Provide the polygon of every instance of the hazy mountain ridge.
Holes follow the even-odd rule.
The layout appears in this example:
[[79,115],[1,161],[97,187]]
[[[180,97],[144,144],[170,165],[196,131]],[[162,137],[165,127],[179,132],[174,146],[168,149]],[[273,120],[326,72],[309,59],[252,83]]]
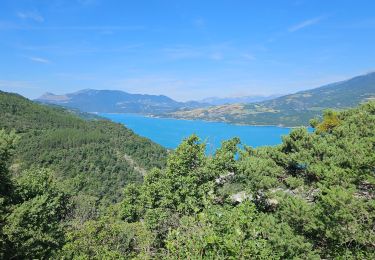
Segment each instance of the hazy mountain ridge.
[[183,111],[199,108],[205,108],[214,105],[218,105],[244,103],[253,103],[272,99],[281,96],[277,95],[264,96],[258,95],[239,97],[231,97],[225,98],[211,97],[196,101],[179,102],[164,95],[132,94],[118,90],[103,90],[85,89],[72,93],[58,95],[48,92],[39,97],[36,101],[47,104],[53,104],[78,109],[85,112],[121,113],[136,113],[158,115],[170,112]]
[[102,90],[86,89],[80,91],[63,95],[56,95],[51,93],[47,93],[35,100],[42,103],[60,105],[68,107],[80,109],[81,111],[88,112],[117,113],[131,113],[154,114],[165,113],[187,108],[190,109],[209,105],[193,101],[187,102],[178,102],[166,96],[162,95],[132,94],[117,90]]
[[221,121],[240,124],[261,125],[272,125],[291,126],[308,125],[309,119],[320,115],[323,110],[328,108],[337,109],[343,109],[353,107],[361,103],[375,98],[375,72],[355,77],[347,80],[326,85],[314,89],[303,91],[269,100],[250,104],[233,104],[209,107],[210,108],[200,108],[187,111],[178,111],[167,115],[175,118],[190,119],[198,119],[214,121]]
[[[321,115],[322,110],[329,108],[342,109],[353,107],[363,102],[375,98],[375,71],[343,81],[329,84],[320,87],[270,99],[272,96],[266,97],[253,96],[234,98],[207,98],[200,101],[179,102],[163,95],[132,94],[117,90],[99,90],[87,89],[64,95],[55,95],[51,93],[47,93],[36,100],[43,103],[61,105],[66,107],[75,108],[85,112],[120,113],[137,113],[156,116],[186,119],[196,119],[253,125],[270,125],[291,126],[308,125],[308,121],[313,117]],[[269,99],[257,102],[249,102],[258,98]],[[232,103],[237,100],[240,103]],[[217,103],[221,105],[211,105]]]
[[281,96],[283,95],[277,94],[273,95],[253,95],[249,96],[229,97],[211,97],[205,98],[199,101],[199,102],[203,103],[207,103],[213,105],[224,105],[228,104],[245,103],[249,103],[260,102],[273,99]]

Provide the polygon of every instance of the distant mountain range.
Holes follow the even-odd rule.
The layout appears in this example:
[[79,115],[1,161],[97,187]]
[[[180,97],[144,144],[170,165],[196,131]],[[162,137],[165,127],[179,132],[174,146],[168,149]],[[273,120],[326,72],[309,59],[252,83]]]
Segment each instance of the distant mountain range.
[[248,104],[233,104],[194,109],[186,111],[177,111],[164,116],[186,119],[198,119],[214,121],[221,121],[233,123],[256,125],[270,125],[291,126],[308,125],[309,119],[321,115],[322,111],[327,108],[338,109],[353,107],[361,103],[375,98],[375,72],[373,72],[344,81],[331,84],[310,90],[298,92],[294,94],[287,95],[270,100]]
[[257,96],[252,96],[236,98],[209,98],[199,101],[179,102],[162,95],[154,95],[132,94],[117,90],[98,90],[88,89],[64,95],[58,95],[47,93],[35,100],[43,103],[59,105],[78,109],[84,112],[119,113],[137,113],[156,116],[186,119],[196,119],[254,125],[270,125],[291,126],[308,125],[309,119],[321,115],[322,111],[327,108],[342,109],[353,107],[368,100],[375,98],[375,72],[309,90],[303,91],[293,94],[276,97],[272,96],[265,97]]
[[132,113],[150,114],[157,115],[163,113],[188,110],[208,107],[214,105],[218,105],[240,103],[251,103],[269,100],[277,97],[281,95],[262,96],[258,95],[251,96],[222,98],[214,97],[206,98],[198,101],[178,102],[166,96],[159,95],[132,94],[117,90],[102,90],[86,89],[73,93],[58,95],[48,92],[34,101],[37,101],[43,103],[59,105],[71,108],[75,108],[85,112]]
[[205,104],[216,105],[234,104],[239,103],[249,103],[260,102],[273,99],[281,96],[283,95],[270,95],[266,96],[258,95],[254,95],[252,96],[232,97],[221,98],[217,97],[210,97],[197,101]]
[[188,102],[179,102],[163,95],[154,95],[132,94],[117,90],[102,90],[87,89],[64,95],[56,95],[52,93],[46,93],[37,99],[35,100],[42,103],[60,105],[66,107],[75,108],[85,112],[117,113],[130,113],[153,114],[167,113],[169,112],[186,109],[192,109],[200,107],[206,107],[210,104],[206,104],[199,102],[192,101]]

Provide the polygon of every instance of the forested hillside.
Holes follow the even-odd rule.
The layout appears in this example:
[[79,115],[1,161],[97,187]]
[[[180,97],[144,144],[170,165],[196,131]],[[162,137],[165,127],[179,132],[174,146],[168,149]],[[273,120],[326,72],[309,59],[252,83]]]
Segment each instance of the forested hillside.
[[185,111],[179,111],[165,115],[177,118],[193,119],[197,119],[254,125],[270,125],[295,126],[308,125],[309,120],[313,117],[321,115],[322,111],[329,108],[340,109],[345,109],[353,107],[370,100],[375,99],[375,72],[360,76],[344,81],[335,83],[309,90],[298,92],[297,93],[283,96],[270,100],[260,102],[245,104],[233,104],[203,108]]
[[166,151],[160,146],[145,138],[140,137],[121,125],[105,120],[83,120],[70,111],[55,107],[49,107],[37,104],[18,95],[0,92],[0,129],[4,129],[8,132],[14,130],[20,138],[17,147],[14,163],[12,167],[18,171],[29,168],[33,166],[50,168],[55,172],[56,176],[67,188],[77,194],[89,195],[96,199],[111,202],[117,201],[121,196],[121,191],[124,185],[130,182],[141,182],[144,172],[154,167],[164,167]]
[[[327,111],[321,120],[310,120],[315,132],[310,133],[304,128],[294,129],[279,146],[257,148],[239,147],[240,141],[237,137],[224,142],[212,157],[205,154],[205,145],[194,135],[183,141],[179,147],[168,156],[166,166],[147,171],[143,182],[133,182],[124,189],[122,201],[109,206],[99,214],[92,213],[95,209],[76,206],[85,202],[67,190],[58,172],[68,172],[70,164],[64,164],[58,155],[39,157],[44,153],[49,154],[54,147],[72,147],[75,131],[87,125],[86,131],[98,130],[93,135],[83,139],[82,143],[91,143],[93,147],[109,140],[96,134],[109,125],[98,126],[101,122],[85,122],[64,112],[44,107],[37,113],[39,106],[17,96],[3,93],[3,105],[8,113],[2,113],[2,123],[8,130],[10,124],[19,129],[17,134],[0,131],[0,176],[1,180],[0,201],[0,258],[109,259],[339,259],[375,259],[375,176],[375,102],[367,103],[357,108],[341,112]],[[16,112],[20,106],[35,111],[26,114],[35,120],[42,114],[46,117],[35,127]],[[70,129],[65,139],[61,139],[58,130],[55,136],[53,124]],[[117,125],[109,124],[114,127],[106,133],[116,140],[124,130],[115,130]],[[93,162],[86,164],[77,160],[73,163],[88,168]],[[32,165],[49,165],[48,169],[36,168]],[[43,130],[43,122],[51,126],[49,130]],[[150,161],[147,166],[163,166]],[[12,105],[14,99],[21,101],[17,106]],[[43,144],[43,140],[49,140],[50,147]],[[63,119],[64,115],[72,120],[68,122]],[[30,145],[35,137],[38,144]],[[18,117],[11,123],[12,114]],[[82,183],[81,190],[85,189],[86,183]],[[114,154],[108,152],[108,157],[112,158]],[[74,175],[66,179],[76,180]],[[102,164],[105,169],[112,165]],[[30,153],[33,148],[40,151]],[[35,163],[31,163],[33,155]]]

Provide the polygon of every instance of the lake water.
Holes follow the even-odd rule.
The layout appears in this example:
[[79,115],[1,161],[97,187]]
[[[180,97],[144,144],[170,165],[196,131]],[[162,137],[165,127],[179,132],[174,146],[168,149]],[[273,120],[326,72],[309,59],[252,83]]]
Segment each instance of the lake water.
[[220,145],[222,141],[237,137],[241,139],[242,144],[254,147],[269,145],[281,144],[281,136],[289,133],[292,129],[272,126],[246,126],[215,122],[211,122],[196,120],[184,120],[160,118],[154,118],[140,115],[130,114],[110,114],[104,113],[99,115],[107,118],[115,122],[121,123],[135,132],[140,135],[146,137],[163,146],[172,149],[177,147],[183,139],[194,133],[207,142],[207,149],[208,153],[212,153]]

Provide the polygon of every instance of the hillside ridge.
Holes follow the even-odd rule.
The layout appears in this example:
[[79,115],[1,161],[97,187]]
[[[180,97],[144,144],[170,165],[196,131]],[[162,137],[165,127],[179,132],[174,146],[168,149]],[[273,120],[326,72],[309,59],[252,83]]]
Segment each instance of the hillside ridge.
[[266,101],[248,104],[233,104],[208,107],[182,111],[176,111],[163,116],[184,119],[197,119],[213,121],[222,121],[232,123],[255,125],[266,125],[295,126],[308,125],[311,118],[320,116],[323,110],[328,109],[335,109],[340,110],[353,107],[357,105],[375,98],[375,72],[372,72],[346,80],[329,84],[313,89],[301,91]]
[[160,168],[164,166],[167,152],[164,148],[148,139],[139,136],[122,125],[98,117],[90,118],[74,110],[68,110],[60,107],[42,105],[29,100],[19,95],[0,91],[0,128],[9,131],[15,130],[21,137],[16,154],[17,162],[21,162],[20,169],[36,166],[50,168],[56,173],[61,182],[68,186],[73,193],[82,193],[86,196],[92,196],[105,203],[116,201],[122,197],[122,188],[127,184],[141,181],[145,171],[155,167]]

